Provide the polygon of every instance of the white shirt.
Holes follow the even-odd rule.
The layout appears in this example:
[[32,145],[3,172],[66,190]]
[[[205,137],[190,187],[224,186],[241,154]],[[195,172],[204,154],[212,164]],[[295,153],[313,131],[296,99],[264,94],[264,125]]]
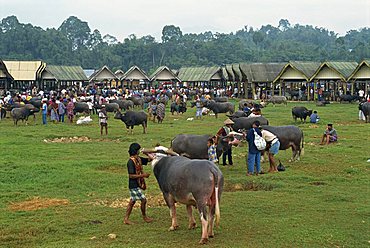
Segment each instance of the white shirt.
[[269,131],[265,130],[261,130],[262,136],[266,141],[266,142],[270,142],[277,138],[278,137]]

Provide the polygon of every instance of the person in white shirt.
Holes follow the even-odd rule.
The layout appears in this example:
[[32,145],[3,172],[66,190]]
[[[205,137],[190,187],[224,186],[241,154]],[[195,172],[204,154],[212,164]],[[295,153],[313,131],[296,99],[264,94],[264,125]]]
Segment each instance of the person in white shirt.
[[105,128],[105,133],[107,136],[108,132],[108,125],[107,121],[108,117],[105,107],[105,105],[102,105],[102,107],[99,113],[99,117],[100,129],[101,135],[103,135],[103,128]]
[[279,150],[280,144],[279,140],[276,135],[275,135],[269,131],[261,129],[262,136],[266,141],[267,145],[266,147],[266,151],[268,148],[268,155],[270,167],[269,172],[278,172],[276,162],[274,156],[275,155],[277,154]]

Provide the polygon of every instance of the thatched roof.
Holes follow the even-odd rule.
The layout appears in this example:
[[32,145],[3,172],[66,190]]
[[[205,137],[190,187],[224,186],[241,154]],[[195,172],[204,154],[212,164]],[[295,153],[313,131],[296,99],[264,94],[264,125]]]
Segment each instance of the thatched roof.
[[81,66],[63,66],[51,65],[47,65],[45,69],[45,71],[46,71],[53,75],[54,78],[58,81],[87,81],[88,79],[85,74]]
[[307,81],[310,81],[311,78],[319,67],[320,67],[321,62],[312,62],[294,61],[290,61],[285,65],[273,82],[275,82],[279,80],[280,78],[289,67],[290,67],[302,73]]
[[364,60],[360,62],[356,68],[348,78],[348,81],[352,79],[353,79],[353,78],[356,74],[363,66],[368,66],[366,67],[370,68],[370,59],[364,59]]
[[273,82],[274,80],[278,75],[286,64],[287,63],[240,63],[240,68],[242,72],[247,78],[248,82],[265,83]]
[[242,81],[243,81],[243,76],[241,71],[240,64],[232,64],[232,69],[234,76],[234,80],[239,82]]
[[105,65],[98,70],[93,73],[89,78],[89,82],[94,81],[103,81],[107,80],[109,81],[114,79],[116,80],[118,79],[116,75],[108,68],[109,67]]
[[226,77],[228,81],[235,81],[235,77],[234,72],[232,68],[232,65],[231,64],[227,64],[225,67],[226,73],[227,73],[227,77]]
[[3,61],[6,66],[7,69],[10,74],[15,79],[13,80],[26,81],[35,81],[41,78],[41,74],[43,70],[44,70],[46,65],[44,62],[40,61]]
[[178,77],[182,80],[180,81],[189,82],[210,82],[213,77],[217,74],[223,79],[224,79],[221,67],[215,66],[211,67],[186,67],[180,68],[178,75]]
[[124,75],[121,79],[122,80],[129,80],[133,81],[144,80],[150,81],[150,80],[146,73],[142,69],[137,66],[132,66]]
[[118,79],[119,78],[120,78],[125,74],[124,71],[119,69],[120,70],[115,71],[114,73]]
[[2,71],[6,78],[11,79],[9,80],[14,80],[14,79],[10,73],[8,71],[6,66],[2,60],[0,60],[0,71]]
[[343,81],[346,81],[350,76],[356,68],[358,64],[357,62],[339,62],[331,61],[329,62],[323,62],[320,67],[319,67],[311,78],[311,80],[313,80],[325,66],[337,72],[340,76]]
[[170,77],[165,79],[165,80],[170,81],[176,81],[181,82],[181,81],[176,75],[173,71],[166,66],[161,66],[157,68],[157,70],[152,73],[150,77],[150,80],[153,81],[157,80],[157,79],[161,73],[166,72],[167,72],[171,75]]

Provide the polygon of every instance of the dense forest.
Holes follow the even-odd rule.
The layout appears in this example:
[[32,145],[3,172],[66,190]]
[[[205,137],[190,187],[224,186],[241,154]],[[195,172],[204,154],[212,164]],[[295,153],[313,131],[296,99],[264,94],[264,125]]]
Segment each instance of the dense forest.
[[292,60],[309,61],[337,60],[342,61],[358,61],[364,58],[370,58],[370,28],[348,31],[345,36],[338,36],[335,32],[322,28],[309,25],[291,25],[287,19],[280,20],[277,27],[268,24],[258,29],[246,26],[239,30],[230,34],[206,32],[198,34],[192,33],[182,33],[181,28],[173,25],[163,26],[161,41],[156,41],[154,37],[150,36],[137,37],[133,34],[121,41],[110,35],[102,36],[99,30],[91,30],[88,24],[76,17],[72,16],[65,20],[58,29],[52,28],[43,29],[31,24],[23,24],[19,22],[16,16],[10,16],[1,20],[0,27],[0,59],[7,60],[42,60],[49,64],[60,65],[80,65],[84,68],[98,68],[106,64],[114,70],[119,69],[127,70],[131,65],[137,65],[150,73],[162,64],[174,69],[186,66],[219,65],[242,62],[279,62]]

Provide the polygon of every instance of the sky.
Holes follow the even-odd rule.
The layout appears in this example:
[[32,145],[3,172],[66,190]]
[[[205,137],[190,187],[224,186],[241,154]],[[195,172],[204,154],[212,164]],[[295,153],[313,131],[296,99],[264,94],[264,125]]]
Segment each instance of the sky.
[[370,0],[180,0],[89,0],[0,0],[0,19],[14,14],[21,23],[27,23],[44,28],[57,28],[70,16],[75,16],[88,23],[91,30],[98,29],[102,35],[109,34],[114,36],[120,41],[132,34],[137,36],[152,35],[159,41],[161,36],[161,31],[165,25],[172,25],[179,26],[183,33],[199,33],[207,31],[229,33],[239,30],[246,26],[256,28],[269,24],[277,27],[280,19],[288,19],[291,24],[311,25],[328,29],[341,36],[350,30],[370,27]]

